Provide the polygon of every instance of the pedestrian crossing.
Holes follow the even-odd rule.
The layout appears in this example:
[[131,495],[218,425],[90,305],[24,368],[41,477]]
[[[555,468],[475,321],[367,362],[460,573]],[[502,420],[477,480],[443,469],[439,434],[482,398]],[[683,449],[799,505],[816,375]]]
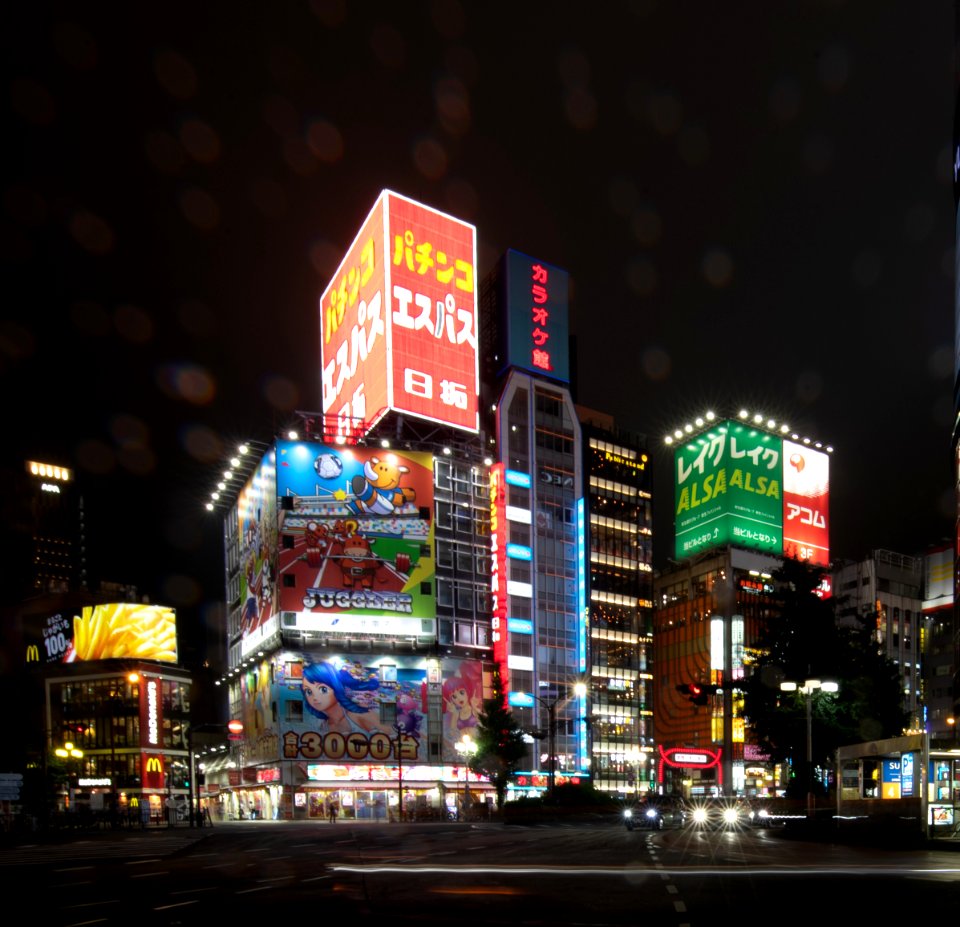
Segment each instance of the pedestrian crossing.
[[0,867],[27,865],[44,865],[60,861],[123,858],[133,859],[153,856],[166,857],[194,844],[203,838],[203,833],[187,829],[180,831],[160,830],[138,834],[83,836],[58,842],[25,843],[9,847],[0,847]]

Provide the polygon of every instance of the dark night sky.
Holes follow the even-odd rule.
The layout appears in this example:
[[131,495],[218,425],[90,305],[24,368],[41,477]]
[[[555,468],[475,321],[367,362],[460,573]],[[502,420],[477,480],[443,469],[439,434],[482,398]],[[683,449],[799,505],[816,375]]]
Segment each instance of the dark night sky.
[[729,413],[744,403],[834,445],[831,508],[833,555],[849,559],[881,547],[911,554],[950,535],[954,510],[950,442],[954,353],[952,157],[954,8],[950,2],[823,2],[729,5],[659,1],[583,5],[547,3],[313,3],[20,4],[6,13],[3,33],[6,135],[1,246],[6,286],[0,333],[6,462],[44,455],[75,466],[85,486],[105,578],[136,583],[154,598],[184,607],[216,601],[222,588],[219,528],[202,509],[225,440],[271,436],[293,410],[319,408],[317,299],[382,187],[390,188],[476,224],[481,276],[508,246],[568,269],[572,278],[572,329],[578,341],[579,403],[614,414],[621,427],[647,434],[656,464],[657,562],[669,557],[672,498],[666,431],[709,407]]

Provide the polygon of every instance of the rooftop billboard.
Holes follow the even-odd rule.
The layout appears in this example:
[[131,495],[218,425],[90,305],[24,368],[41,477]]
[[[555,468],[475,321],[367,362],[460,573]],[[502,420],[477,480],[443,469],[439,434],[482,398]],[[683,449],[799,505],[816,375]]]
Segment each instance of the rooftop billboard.
[[475,226],[384,189],[320,300],[322,412],[337,422],[337,434],[356,436],[365,432],[391,410],[476,433],[479,427],[479,382]]
[[829,566],[828,504],[829,500],[829,457],[825,453],[740,422],[727,420],[707,429],[677,448],[674,457],[675,495],[675,558],[685,558],[718,546],[732,545],[806,561],[818,566]]
[[513,250],[507,250],[504,260],[504,287],[507,318],[505,360],[507,366],[519,367],[539,375],[544,375],[569,383],[568,309],[569,295],[569,276],[566,271]]
[[25,619],[24,636],[26,649],[25,658],[27,663],[53,664],[115,659],[134,659],[176,663],[178,658],[175,609],[166,606],[124,602],[83,607],[79,615],[61,612],[33,620]]

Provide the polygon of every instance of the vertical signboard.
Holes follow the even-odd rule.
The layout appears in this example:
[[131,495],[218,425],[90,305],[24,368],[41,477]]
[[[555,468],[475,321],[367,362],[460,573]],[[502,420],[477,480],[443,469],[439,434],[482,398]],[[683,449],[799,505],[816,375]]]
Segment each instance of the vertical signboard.
[[325,417],[336,419],[338,434],[355,435],[365,433],[390,409],[475,433],[479,426],[479,384],[475,226],[389,191],[383,191],[320,300],[322,409]]
[[823,452],[789,440],[783,440],[783,555],[789,558],[806,561],[817,566],[830,567],[828,506],[829,500],[829,456]]
[[568,318],[569,276],[566,271],[513,250],[508,250],[505,256],[505,282],[507,326],[506,364],[565,382],[569,381]]
[[508,651],[507,644],[507,556],[506,551],[507,537],[505,464],[496,462],[490,469],[490,526],[491,548],[491,631],[494,662],[498,665],[503,691],[509,691]]

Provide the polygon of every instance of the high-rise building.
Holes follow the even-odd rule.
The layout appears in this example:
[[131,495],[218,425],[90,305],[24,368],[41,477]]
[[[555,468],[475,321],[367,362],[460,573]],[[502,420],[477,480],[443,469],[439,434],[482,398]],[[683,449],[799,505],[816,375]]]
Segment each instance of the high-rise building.
[[493,655],[511,707],[521,726],[538,740],[527,775],[520,775],[517,788],[537,791],[590,776],[590,760],[587,691],[589,687],[587,590],[588,578],[581,428],[569,386],[568,275],[561,269],[514,251],[506,252],[484,281],[481,300],[484,324],[484,380],[490,387],[488,409],[498,458],[491,471],[492,603]]
[[875,550],[864,560],[835,564],[832,573],[833,592],[838,601],[838,620],[842,623],[858,618],[872,622],[872,631],[878,647],[900,670],[904,709],[908,713],[911,729],[923,730],[923,709],[921,693],[921,673],[924,581],[923,558],[885,550]]
[[72,469],[53,463],[30,460],[5,474],[2,502],[4,515],[3,558],[6,568],[8,601],[16,601],[37,594],[62,594],[87,588],[86,531],[84,501]]
[[650,763],[655,762],[653,713],[654,695],[652,478],[645,438],[617,427],[611,416],[577,406],[583,437],[589,571],[588,600],[590,634],[590,703],[593,782],[597,789],[625,794],[642,793],[654,787]]
[[773,576],[785,556],[819,566],[829,566],[829,449],[766,416],[742,411],[727,420],[710,413],[676,430],[667,440],[674,449],[674,560],[655,576],[654,638],[656,643],[654,717],[657,746],[657,780],[663,790],[700,795],[719,793],[770,794],[778,787],[776,768],[752,741],[744,719],[741,693],[747,654],[765,623],[775,617],[777,605]]

